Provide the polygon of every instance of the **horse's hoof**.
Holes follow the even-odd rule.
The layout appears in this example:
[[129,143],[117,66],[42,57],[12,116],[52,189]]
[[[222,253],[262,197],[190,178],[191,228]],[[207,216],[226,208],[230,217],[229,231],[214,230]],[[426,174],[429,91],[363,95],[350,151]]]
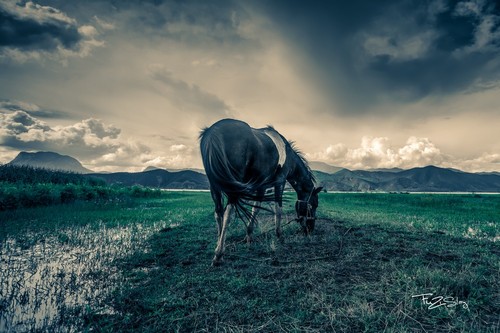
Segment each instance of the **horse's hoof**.
[[244,242],[247,243],[249,246],[253,241],[253,240],[251,236],[247,235],[246,237],[245,235]]
[[214,257],[212,261],[212,265],[210,266],[214,267],[218,267],[222,265],[223,261],[223,259],[216,256],[217,257]]

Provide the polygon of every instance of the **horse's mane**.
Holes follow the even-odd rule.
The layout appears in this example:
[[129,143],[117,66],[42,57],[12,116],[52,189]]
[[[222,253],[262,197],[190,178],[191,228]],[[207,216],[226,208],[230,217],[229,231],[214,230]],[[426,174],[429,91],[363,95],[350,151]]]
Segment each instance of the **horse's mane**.
[[307,171],[308,174],[313,182],[316,183],[316,179],[310,167],[308,162],[305,158],[303,154],[300,150],[301,149],[297,148],[296,143],[293,141],[288,141],[288,144],[289,142],[291,148],[298,157],[300,161],[303,165]]

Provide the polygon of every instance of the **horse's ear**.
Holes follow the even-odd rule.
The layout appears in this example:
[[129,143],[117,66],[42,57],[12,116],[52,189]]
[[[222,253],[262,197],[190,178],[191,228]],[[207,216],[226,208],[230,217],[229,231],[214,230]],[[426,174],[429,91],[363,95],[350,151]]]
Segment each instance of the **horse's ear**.
[[313,193],[316,194],[320,193],[322,191],[323,187],[317,187],[319,188],[315,188]]

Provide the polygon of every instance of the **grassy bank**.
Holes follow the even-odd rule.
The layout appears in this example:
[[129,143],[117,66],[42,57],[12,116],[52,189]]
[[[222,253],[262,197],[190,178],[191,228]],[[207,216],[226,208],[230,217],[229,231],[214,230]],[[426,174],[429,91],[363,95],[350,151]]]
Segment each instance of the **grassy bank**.
[[[297,232],[298,226],[293,222],[284,226],[285,242],[280,244],[274,238],[272,216],[262,212],[254,243],[249,247],[240,241],[244,238],[243,222],[237,221],[230,226],[225,263],[222,267],[210,268],[216,236],[211,199],[209,193],[183,193],[171,192],[158,199],[144,199],[110,205],[92,206],[88,204],[59,206],[55,212],[47,208],[0,212],[0,241],[15,243],[27,250],[41,243],[42,235],[55,235],[56,247],[86,243],[77,235],[93,229],[97,238],[114,230],[128,230],[126,241],[116,244],[116,235],[102,238],[102,245],[124,250],[100,255],[106,263],[91,274],[75,276],[76,280],[104,281],[98,276],[112,276],[113,283],[104,290],[98,302],[90,300],[69,306],[78,329],[106,332],[224,331],[237,332],[498,332],[500,307],[500,248],[498,243],[500,216],[500,196],[372,194],[321,194],[316,233],[306,238]],[[411,297],[427,293],[448,298],[446,305],[430,309],[421,297]],[[292,219],[293,199],[285,204],[286,219]]]

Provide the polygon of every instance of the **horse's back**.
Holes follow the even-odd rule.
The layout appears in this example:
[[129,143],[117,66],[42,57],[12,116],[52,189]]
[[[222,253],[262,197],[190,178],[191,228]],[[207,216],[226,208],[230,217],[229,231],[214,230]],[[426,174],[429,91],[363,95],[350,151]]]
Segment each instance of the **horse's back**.
[[217,135],[223,138],[228,142],[234,141],[238,141],[246,137],[250,136],[252,132],[252,128],[245,122],[233,119],[223,119],[213,124],[213,125],[203,131],[202,136],[210,136]]
[[230,179],[245,183],[252,182],[265,183],[274,176],[279,158],[277,149],[270,136],[264,131],[269,129],[256,129],[252,128],[246,123],[238,120],[228,119],[224,119],[217,122],[210,127],[204,130],[201,135],[201,147],[202,157],[207,174],[212,183],[218,183],[225,182]]
[[253,138],[252,128],[246,123],[242,121],[231,119],[224,119],[215,123],[204,131],[201,138],[203,146],[205,140],[207,145],[217,145],[219,149],[224,150],[225,155],[229,163],[239,164],[246,159],[246,154],[248,149],[249,143]]

